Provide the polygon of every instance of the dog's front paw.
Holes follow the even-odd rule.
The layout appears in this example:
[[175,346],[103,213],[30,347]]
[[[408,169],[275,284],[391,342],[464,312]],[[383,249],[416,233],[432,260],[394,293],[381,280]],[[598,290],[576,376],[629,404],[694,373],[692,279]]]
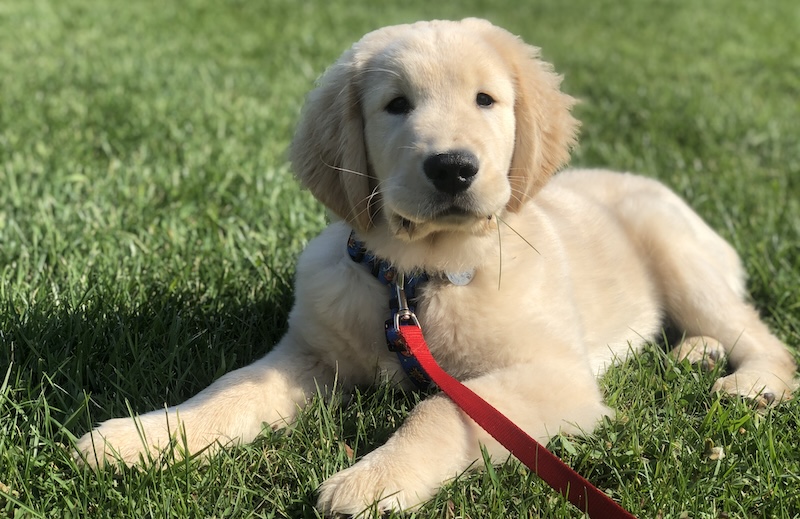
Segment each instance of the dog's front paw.
[[128,418],[119,418],[106,421],[98,427],[83,436],[76,442],[74,456],[79,462],[84,463],[92,467],[101,467],[119,460],[129,466],[143,461],[147,462],[162,449],[168,446],[170,439],[166,425],[162,428],[150,423],[145,425],[137,419]]
[[793,381],[785,381],[774,375],[755,371],[737,371],[729,375],[718,379],[712,387],[712,391],[734,396],[740,396],[751,400],[760,408],[771,406],[791,398],[793,388]]
[[365,457],[355,465],[339,472],[325,481],[320,487],[317,507],[326,517],[344,515],[360,517],[377,512],[408,510],[415,508],[432,497],[441,483],[422,458],[416,464],[407,460],[399,460],[385,454],[378,449]]

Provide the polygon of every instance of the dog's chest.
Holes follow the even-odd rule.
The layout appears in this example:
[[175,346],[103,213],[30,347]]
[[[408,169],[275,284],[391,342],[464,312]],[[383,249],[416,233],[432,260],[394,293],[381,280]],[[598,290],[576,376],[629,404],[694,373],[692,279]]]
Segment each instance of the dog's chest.
[[516,356],[508,346],[508,331],[524,318],[520,313],[503,312],[502,303],[486,297],[485,287],[480,286],[481,280],[477,279],[471,283],[463,286],[454,284],[445,279],[438,279],[427,284],[420,290],[418,315],[425,338],[434,356],[444,369],[458,378],[470,378],[508,365],[516,361]]

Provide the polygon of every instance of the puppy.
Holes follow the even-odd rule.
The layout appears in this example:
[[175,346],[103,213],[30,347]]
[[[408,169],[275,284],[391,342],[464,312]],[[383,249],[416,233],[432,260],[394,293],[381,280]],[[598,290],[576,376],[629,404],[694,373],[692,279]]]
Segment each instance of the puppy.
[[[168,445],[172,437],[184,435],[189,452],[253,439],[265,424],[276,428],[289,423],[317,389],[388,381],[413,388],[397,354],[388,350],[383,325],[389,315],[389,289],[371,270],[377,263],[397,274],[426,278],[416,286],[415,311],[432,352],[442,366],[544,444],[556,433],[589,431],[610,411],[604,404],[595,377],[658,335],[667,320],[688,337],[673,353],[697,361],[727,357],[733,372],[715,382],[713,390],[770,403],[789,398],[796,385],[794,359],[745,301],[744,272],[735,251],[670,190],[652,179],[600,170],[575,170],[553,175],[567,161],[579,123],[569,114],[575,100],[559,90],[560,79],[529,45],[484,20],[468,19],[459,22],[439,21],[389,27],[368,34],[331,66],[309,97],[289,154],[298,179],[338,218],[303,251],[297,268],[296,299],[286,335],[263,359],[226,375],[180,406],[105,422],[77,442],[78,454],[93,466],[118,457],[130,465]],[[385,444],[321,484],[318,506],[324,513],[358,514],[376,502],[379,509],[410,509],[430,498],[444,481],[459,474],[481,457],[481,444],[495,460],[504,460],[509,453],[462,413],[449,399],[436,393],[423,401]]]

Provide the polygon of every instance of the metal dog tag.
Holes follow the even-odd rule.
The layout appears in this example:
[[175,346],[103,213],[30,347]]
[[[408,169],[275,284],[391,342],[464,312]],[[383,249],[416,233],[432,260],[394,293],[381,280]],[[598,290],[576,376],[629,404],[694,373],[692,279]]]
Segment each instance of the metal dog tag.
[[458,286],[465,286],[471,282],[475,274],[475,268],[464,272],[447,272],[446,276],[451,283]]

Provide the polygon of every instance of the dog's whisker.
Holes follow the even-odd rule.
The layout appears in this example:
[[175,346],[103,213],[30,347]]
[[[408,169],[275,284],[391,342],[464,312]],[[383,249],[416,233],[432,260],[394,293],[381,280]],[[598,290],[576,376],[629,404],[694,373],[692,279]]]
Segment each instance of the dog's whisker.
[[398,72],[394,70],[389,69],[380,67],[369,67],[364,69],[359,73],[362,74],[380,72],[386,73],[395,77],[402,78],[402,75]]
[[512,188],[511,191],[510,196],[514,197],[516,201],[521,201],[523,196],[525,195],[525,192],[519,189]]
[[368,210],[369,222],[370,226],[375,224],[375,216],[384,209],[385,203],[381,194],[381,182],[379,182],[372,188],[372,192],[360,201],[362,202],[366,201],[366,204],[358,204],[356,205],[365,207],[354,216],[358,218]]
[[[367,212],[369,220],[369,225],[375,225],[374,217],[379,211],[383,209],[383,200],[379,197],[380,193],[379,186],[380,188],[380,182],[372,189],[371,193],[359,201],[351,210],[348,216],[352,216],[356,221],[365,212]],[[364,207],[356,213],[353,212],[359,207]],[[379,203],[376,207],[375,201],[377,197]]]
[[[368,197],[365,211],[368,211],[369,222],[370,226],[375,224],[375,216],[382,210],[385,205],[385,203],[381,197],[379,197],[380,193],[377,185]],[[373,205],[376,206],[373,211]]]
[[327,163],[321,156],[320,158],[323,164],[327,167],[336,171],[353,174],[354,175],[364,177],[370,179],[374,179],[378,178],[369,174],[346,168]]
[[525,193],[520,190],[512,188],[511,191],[510,197],[515,201],[521,203],[523,202]]

